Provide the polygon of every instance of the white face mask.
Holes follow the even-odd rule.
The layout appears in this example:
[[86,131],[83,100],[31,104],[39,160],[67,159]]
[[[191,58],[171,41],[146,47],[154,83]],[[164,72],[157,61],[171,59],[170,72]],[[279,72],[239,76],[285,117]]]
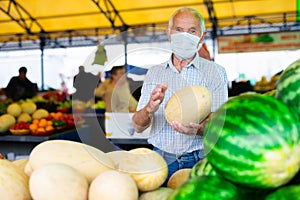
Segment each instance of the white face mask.
[[201,47],[201,45],[198,46],[200,39],[200,37],[184,32],[180,32],[182,33],[176,33],[171,35],[171,47],[172,51],[178,58],[183,60],[186,59],[193,57],[198,51]]

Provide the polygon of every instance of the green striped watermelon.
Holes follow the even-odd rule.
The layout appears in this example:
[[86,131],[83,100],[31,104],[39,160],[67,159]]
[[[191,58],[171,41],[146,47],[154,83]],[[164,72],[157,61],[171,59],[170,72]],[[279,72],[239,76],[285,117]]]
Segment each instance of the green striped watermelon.
[[285,69],[281,75],[279,80],[278,81],[276,89],[276,98],[280,100],[289,106],[294,107],[291,109],[295,109],[298,114],[300,115],[300,59],[298,59],[298,60],[294,62]]
[[295,116],[291,114],[290,110],[285,104],[273,97],[256,94],[238,96],[232,98],[225,103],[217,110],[208,123],[204,135],[204,148],[206,152],[208,160],[215,170],[222,176],[233,182],[244,186],[258,188],[275,188],[284,184],[291,180],[298,171],[300,162],[300,132],[297,128]]
[[207,158],[205,158],[201,160],[196,163],[192,168],[191,175],[190,173],[190,178],[192,178],[196,176],[215,176],[217,175],[216,171],[212,168],[211,164],[208,162]]
[[274,192],[268,195],[265,199],[266,200],[300,200],[300,185],[290,185],[288,186],[282,187],[278,189]]
[[180,187],[176,188],[174,192],[169,196],[168,200],[241,200],[241,197],[238,191],[238,188],[233,184],[218,176],[197,176],[190,179],[182,185]]

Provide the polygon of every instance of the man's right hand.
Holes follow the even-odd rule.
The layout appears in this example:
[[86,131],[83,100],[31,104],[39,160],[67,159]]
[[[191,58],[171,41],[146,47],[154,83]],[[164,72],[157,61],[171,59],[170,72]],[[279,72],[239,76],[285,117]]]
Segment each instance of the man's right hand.
[[165,92],[167,88],[167,84],[162,85],[158,84],[155,89],[152,91],[150,99],[146,107],[146,109],[150,116],[151,116],[158,110],[159,106],[162,102],[165,96]]

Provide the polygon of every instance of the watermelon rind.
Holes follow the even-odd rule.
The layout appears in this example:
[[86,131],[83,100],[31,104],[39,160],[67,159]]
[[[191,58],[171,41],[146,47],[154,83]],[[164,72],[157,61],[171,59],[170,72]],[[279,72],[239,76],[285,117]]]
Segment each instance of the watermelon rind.
[[300,200],[300,185],[290,185],[288,186],[287,186],[279,188],[275,191],[268,195],[265,199],[266,200]]

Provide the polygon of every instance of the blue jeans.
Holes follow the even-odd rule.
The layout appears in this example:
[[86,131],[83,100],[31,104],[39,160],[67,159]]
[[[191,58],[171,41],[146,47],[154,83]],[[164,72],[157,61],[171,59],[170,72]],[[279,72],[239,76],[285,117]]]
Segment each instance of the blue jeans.
[[204,150],[199,150],[189,153],[184,153],[184,154],[179,156],[175,154],[168,153],[161,150],[156,147],[154,147],[153,150],[161,155],[165,160],[168,166],[168,175],[166,180],[165,183],[166,184],[172,174],[180,169],[187,168],[192,168],[196,163],[206,157],[205,156]]

